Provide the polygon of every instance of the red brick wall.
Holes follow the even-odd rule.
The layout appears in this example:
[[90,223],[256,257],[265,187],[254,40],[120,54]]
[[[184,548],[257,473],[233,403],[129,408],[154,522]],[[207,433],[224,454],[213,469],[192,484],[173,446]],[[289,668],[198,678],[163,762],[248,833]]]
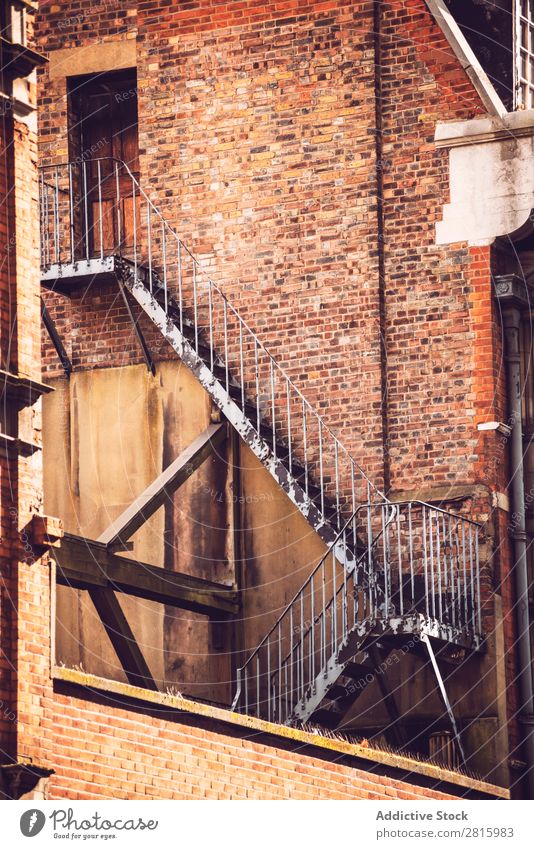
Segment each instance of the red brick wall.
[[[12,101],[2,101],[2,115],[0,121],[0,367],[15,376],[21,375],[39,380],[41,343],[39,298],[37,182],[36,171],[36,136],[25,123],[17,119]],[[24,530],[34,513],[40,509],[42,498],[42,479],[39,455],[32,457],[17,456],[16,446],[3,438],[6,433],[12,440],[18,436],[31,443],[40,444],[40,418],[37,410],[25,409],[19,412],[11,390],[2,377],[0,468],[0,747],[3,763],[16,754],[17,738],[20,728],[18,723],[19,643],[20,618],[30,634],[34,626],[26,616],[26,595],[19,585],[20,560],[29,559],[30,552],[24,551],[25,541]],[[11,91],[10,62],[2,66],[2,90],[8,97]],[[35,86],[30,86],[30,103],[35,96]]]
[[[477,497],[475,516],[496,520],[502,545],[486,573],[488,591],[499,569],[505,576],[510,556],[501,514],[492,515],[490,491],[504,488],[504,467],[485,472],[494,445],[475,430],[479,420],[504,414],[502,377],[496,370],[500,355],[499,334],[491,308],[490,252],[461,245],[436,247],[434,229],[449,198],[447,152],[434,147],[435,122],[469,118],[485,113],[480,100],[422,0],[397,0],[380,4],[377,18],[375,2],[320,2],[222,3],[204,0],[187,7],[105,3],[105,15],[85,1],[74,16],[70,2],[42,3],[40,41],[43,50],[82,45],[136,31],[142,185],[268,345],[379,486],[388,478],[394,492],[485,486],[488,497]],[[52,310],[77,368],[138,362],[142,358],[116,291],[98,289]],[[63,161],[66,151],[65,80],[50,79],[42,75],[41,143],[45,161]],[[48,344],[44,356],[49,373],[59,372],[57,357]],[[151,345],[158,339],[144,323]]]
[[403,781],[381,774],[380,767],[370,765],[369,771],[333,761],[329,762],[301,750],[287,751],[255,740],[254,732],[242,737],[226,733],[222,728],[211,730],[171,721],[146,711],[140,713],[121,706],[120,699],[103,710],[98,703],[70,695],[60,694],[44,701],[47,718],[42,721],[45,741],[40,756],[57,771],[50,782],[50,798],[198,799],[446,799],[455,797],[430,788],[418,787],[408,779]]

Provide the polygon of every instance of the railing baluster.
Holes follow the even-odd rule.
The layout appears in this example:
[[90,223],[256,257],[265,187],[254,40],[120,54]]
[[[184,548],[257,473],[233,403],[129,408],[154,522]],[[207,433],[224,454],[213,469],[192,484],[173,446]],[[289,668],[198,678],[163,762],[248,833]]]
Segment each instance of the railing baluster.
[[384,570],[384,616],[389,617],[390,597],[390,593],[391,567],[389,553],[389,540],[386,533],[387,528],[386,519],[386,513],[387,507],[381,506],[382,543]]
[[73,190],[72,169],[72,163],[68,163],[68,170],[69,194],[69,221],[70,243],[70,262],[74,264],[75,258],[75,235],[74,212]]
[[47,240],[46,236],[48,228],[48,224],[46,212],[45,186],[44,175],[44,170],[41,170],[40,177],[39,206],[41,232],[40,241],[40,261],[41,267],[45,267],[48,265],[47,252]]
[[61,261],[61,242],[60,223],[59,200],[59,176],[58,169],[56,166],[55,173],[55,183],[54,204],[55,226],[54,230],[56,235],[55,240],[55,262],[59,264]]
[[183,305],[183,292],[182,269],[182,243],[179,239],[178,244],[178,292],[179,300],[180,322],[180,331],[183,336],[184,325],[183,318],[184,314]]
[[436,550],[437,570],[438,592],[438,601],[439,621],[443,623],[443,613],[442,590],[442,574],[441,551],[440,528],[440,514],[436,512],[435,514],[436,518]]
[[[470,613],[469,615],[470,603],[468,589],[468,581],[466,559],[466,554],[465,523],[461,522],[462,540],[462,547],[461,545],[463,563],[464,581],[463,593],[464,597],[465,620],[464,627],[467,628],[469,623]],[[460,550],[459,537],[458,539],[458,550]],[[457,537],[458,535],[458,523],[457,521]]]
[[289,471],[292,475],[292,468],[293,464],[292,457],[292,444],[291,421],[291,410],[290,387],[290,382],[286,379],[287,410],[287,418],[288,440],[288,455]]
[[315,681],[315,603],[314,580],[314,575],[311,579],[310,589],[311,601],[310,599],[311,613],[311,635],[310,639],[311,647],[310,651],[311,665],[311,674],[310,679],[312,683]]
[[343,570],[343,581],[342,604],[342,640],[345,641],[348,635],[348,627],[347,592],[347,569],[346,566]]
[[90,244],[89,240],[90,224],[89,220],[88,197],[87,168],[87,164],[85,160],[82,163],[82,187],[84,203],[85,226],[84,227],[86,260],[89,261],[90,255]]
[[326,622],[325,618],[326,612],[326,603],[325,596],[326,598],[325,585],[325,558],[321,562],[321,585],[322,589],[321,608],[321,668],[324,668],[326,661]]
[[209,321],[209,333],[210,355],[210,369],[213,374],[214,368],[214,350],[213,327],[213,301],[212,282],[211,278],[208,278],[208,299]]
[[99,227],[100,256],[102,260],[104,257],[103,230],[103,216],[102,195],[101,172],[101,160],[97,159],[97,171],[98,193],[98,205]]
[[404,587],[402,563],[402,552],[401,529],[401,512],[399,509],[396,516],[397,532],[397,548],[398,568],[399,590],[399,598],[400,614],[404,616]]
[[162,238],[163,260],[163,271],[164,293],[164,297],[165,313],[168,314],[168,298],[167,275],[167,262],[166,239],[166,230],[164,222],[162,222]]
[[304,462],[304,479],[305,489],[306,495],[309,495],[308,470],[308,457],[307,434],[307,414],[306,403],[304,399],[302,399],[303,423],[303,440]]
[[351,457],[350,461],[351,471],[351,492],[352,514],[354,515],[356,511],[356,504],[355,481],[355,464],[353,459]]
[[293,610],[293,606],[290,606],[289,610],[290,622],[290,640],[289,657],[290,671],[289,669],[290,685],[291,698],[293,702],[294,682],[293,678],[294,658],[293,659],[294,652],[294,627]]
[[288,679],[288,668],[287,663],[284,663],[284,714],[280,721],[284,723],[287,719],[289,711],[289,702]]
[[153,293],[153,282],[152,259],[152,238],[151,215],[151,207],[150,202],[147,207],[147,227],[148,249],[149,271],[149,284],[150,292]]
[[275,394],[275,382],[274,363],[272,357],[269,356],[270,372],[271,394],[272,403],[271,404],[271,416],[272,420],[271,425],[274,460],[276,463],[277,457],[276,428],[276,417]]
[[432,592],[431,594],[432,610],[432,616],[436,618],[436,600],[435,577],[434,551],[433,528],[433,524],[432,517],[433,511],[430,509],[428,518],[430,545],[430,576]]
[[423,506],[423,553],[425,573],[425,607],[426,615],[430,617],[430,604],[428,596],[428,559],[427,536],[427,508]]
[[259,655],[257,655],[256,662],[256,714],[259,718],[261,716],[260,703],[260,660]]
[[299,639],[297,639],[295,649],[296,647],[295,656],[295,694],[293,700],[294,705],[299,701],[300,695],[300,650],[301,646],[300,637],[300,627],[299,629]]
[[267,673],[266,678],[267,700],[267,717],[268,721],[271,721],[271,651],[270,636],[267,641]]
[[469,567],[470,579],[471,601],[472,611],[471,618],[473,630],[476,630],[476,617],[475,580],[473,564],[473,553],[472,530],[471,525],[469,525]]
[[304,605],[303,592],[300,595],[301,624],[301,633],[300,642],[301,648],[300,657],[301,663],[300,680],[301,688],[299,694],[299,701],[303,696],[305,691],[304,676]]
[[[193,283],[193,304],[194,326],[195,350],[198,354],[199,346],[198,310],[197,281],[197,264],[196,260],[192,259]],[[227,380],[227,392],[228,390],[228,378]],[[225,323],[226,321],[226,312],[225,314]],[[225,308],[226,306],[226,299],[225,301]]]
[[413,550],[413,539],[412,516],[412,502],[410,502],[408,508],[408,526],[409,548],[409,561],[410,575],[411,597],[411,606],[415,606],[415,584],[414,573]]
[[334,449],[335,471],[335,480],[336,514],[336,520],[337,528],[340,529],[341,524],[340,507],[339,474],[339,457],[338,453],[339,449],[339,444],[337,439],[334,439]]
[[122,238],[121,205],[120,185],[119,170],[119,164],[117,161],[115,164],[116,192],[117,214],[117,249],[120,255],[122,251]]
[[[332,595],[333,601],[332,620],[334,635],[332,651],[335,651],[337,640],[337,598],[336,575],[336,559],[332,554]],[[345,531],[343,531],[343,572],[347,572],[347,540],[345,535]]]
[[318,418],[319,426],[319,455],[320,477],[320,486],[321,494],[320,492],[321,504],[321,511],[324,517],[324,487],[323,464],[323,447],[322,426],[322,422],[319,416]]
[[243,325],[242,321],[240,317],[238,317],[239,323],[239,338],[240,360],[240,373],[241,393],[241,397],[242,411],[245,412],[245,389],[244,366],[243,341]]
[[444,596],[443,603],[445,623],[452,626],[451,610],[453,597],[451,579],[451,565],[449,555],[448,534],[445,514],[441,514],[442,544],[443,570],[443,592]]
[[136,191],[137,189],[135,180],[132,177],[132,205],[133,227],[133,251],[134,273],[134,279],[137,279],[138,262],[137,237],[137,202]]
[[256,406],[256,428],[258,433],[260,433],[261,422],[260,409],[260,397],[259,374],[259,366],[258,343],[257,339],[254,336],[254,358],[255,380]]
[[278,721],[281,722],[282,720],[281,713],[282,715],[282,689],[281,685],[282,679],[282,639],[281,624],[279,621],[278,630],[278,671],[277,675],[278,677],[278,689],[279,693],[278,710]]
[[453,628],[460,627],[460,611],[459,607],[460,591],[460,585],[456,583],[456,559],[454,556],[454,545],[452,537],[452,524],[451,517],[447,515],[447,527],[449,538],[449,557],[451,576],[451,621]]
[[475,570],[476,590],[478,623],[475,629],[481,635],[483,631],[482,624],[482,609],[481,586],[480,564],[479,559],[479,530],[476,526],[474,530],[475,540]]
[[[373,556],[372,551],[374,546],[373,539],[371,505],[368,501],[367,508],[367,560],[369,595],[369,609],[368,614],[371,619],[375,614],[373,597],[374,589],[373,585],[374,583]],[[356,616],[356,606],[355,608],[355,618]]]
[[225,362],[225,381],[226,391],[228,394],[229,388],[229,374],[228,351],[228,337],[227,314],[227,300],[225,296],[223,296],[223,309],[224,331],[224,340]]

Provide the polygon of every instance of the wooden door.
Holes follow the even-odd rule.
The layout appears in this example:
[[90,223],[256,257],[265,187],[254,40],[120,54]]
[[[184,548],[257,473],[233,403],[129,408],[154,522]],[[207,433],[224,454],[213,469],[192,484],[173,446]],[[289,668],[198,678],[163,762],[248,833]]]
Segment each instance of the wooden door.
[[85,216],[87,223],[87,245],[90,256],[106,256],[119,253],[126,256],[132,256],[136,239],[135,229],[139,230],[139,202],[138,191],[133,178],[138,179],[139,169],[137,95],[134,77],[118,74],[101,75],[80,88],[80,123],[83,178],[83,191],[88,190]]

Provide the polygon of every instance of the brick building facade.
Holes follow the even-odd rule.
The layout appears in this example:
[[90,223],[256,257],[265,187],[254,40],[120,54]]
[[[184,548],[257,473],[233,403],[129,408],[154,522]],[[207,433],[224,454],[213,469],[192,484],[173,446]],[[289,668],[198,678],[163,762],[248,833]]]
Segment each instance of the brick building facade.
[[[43,486],[36,453],[18,462],[17,529],[2,497],[2,516],[15,547],[26,540],[33,553],[5,583],[1,639],[8,662],[5,696],[16,721],[6,720],[6,749],[13,764],[32,764],[51,798],[405,798],[528,795],[524,724],[519,721],[517,627],[509,481],[510,431],[501,306],[494,298],[495,275],[520,275],[529,257],[529,192],[509,170],[488,199],[469,155],[499,148],[493,159],[530,161],[512,146],[532,143],[528,112],[507,112],[458,27],[451,26],[441,2],[235,2],[74,4],[42,1],[36,19],[36,49],[49,59],[39,70],[40,219],[29,126],[12,129],[26,158],[18,173],[5,171],[6,186],[21,187],[17,248],[17,362],[2,367],[40,381],[37,232],[41,235],[42,296],[49,318],[43,348]],[[452,516],[479,523],[481,645],[441,652],[441,673],[460,732],[467,769],[483,776],[485,784],[458,771],[458,751],[447,745],[449,723],[431,667],[406,632],[372,668],[371,683],[332,739],[323,734],[315,745],[305,722],[292,729],[264,717],[230,713],[239,670],[327,551],[355,502],[366,501],[366,479],[392,503],[430,505],[422,521],[437,522],[429,543],[449,546],[438,563],[453,574]],[[172,328],[157,323],[157,305],[119,283],[117,255],[143,270],[146,287],[176,298],[179,287],[195,286],[187,318],[195,324],[236,374],[249,399],[274,432],[307,470],[306,416],[295,413],[293,384],[322,418],[311,471],[323,516],[316,519],[287,476],[247,436],[190,359],[177,357]],[[215,453],[132,532],[133,556],[108,546],[109,569],[126,569],[126,558],[193,579],[195,592],[236,594],[239,610],[160,600],[165,594],[125,591],[126,578],[110,585],[122,590],[120,606],[79,574],[96,556],[109,525],[203,432],[228,420],[234,427]],[[438,596],[443,620],[460,614],[460,572]],[[292,383],[271,365],[254,374],[250,327]],[[81,536],[88,549],[86,564],[66,562]],[[346,477],[343,457],[353,457],[368,477],[356,476]],[[220,285],[225,320],[208,324]],[[325,531],[325,497],[338,521],[330,538]],[[2,340],[8,339],[14,313],[2,308]],[[523,322],[523,364],[528,364],[528,323]],[[170,266],[170,229],[181,236]],[[128,620],[118,643],[112,637],[121,615]],[[405,749],[401,755],[385,755],[383,743]],[[32,438],[41,428],[32,406]],[[323,728],[317,711],[310,723]]]

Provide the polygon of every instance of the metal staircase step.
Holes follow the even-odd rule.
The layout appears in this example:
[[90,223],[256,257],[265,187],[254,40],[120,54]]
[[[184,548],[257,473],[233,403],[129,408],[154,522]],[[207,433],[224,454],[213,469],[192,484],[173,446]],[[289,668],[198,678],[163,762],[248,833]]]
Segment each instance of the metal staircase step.
[[337,683],[330,687],[327,694],[327,698],[333,701],[343,700],[350,696],[350,693],[347,687],[346,687],[341,684]]
[[364,680],[369,674],[373,674],[372,667],[352,661],[350,661],[345,666],[342,675],[354,681]]
[[322,706],[313,712],[308,721],[314,724],[320,725],[330,729],[335,729],[343,719],[345,715],[345,712],[338,710],[333,706],[327,708]]

